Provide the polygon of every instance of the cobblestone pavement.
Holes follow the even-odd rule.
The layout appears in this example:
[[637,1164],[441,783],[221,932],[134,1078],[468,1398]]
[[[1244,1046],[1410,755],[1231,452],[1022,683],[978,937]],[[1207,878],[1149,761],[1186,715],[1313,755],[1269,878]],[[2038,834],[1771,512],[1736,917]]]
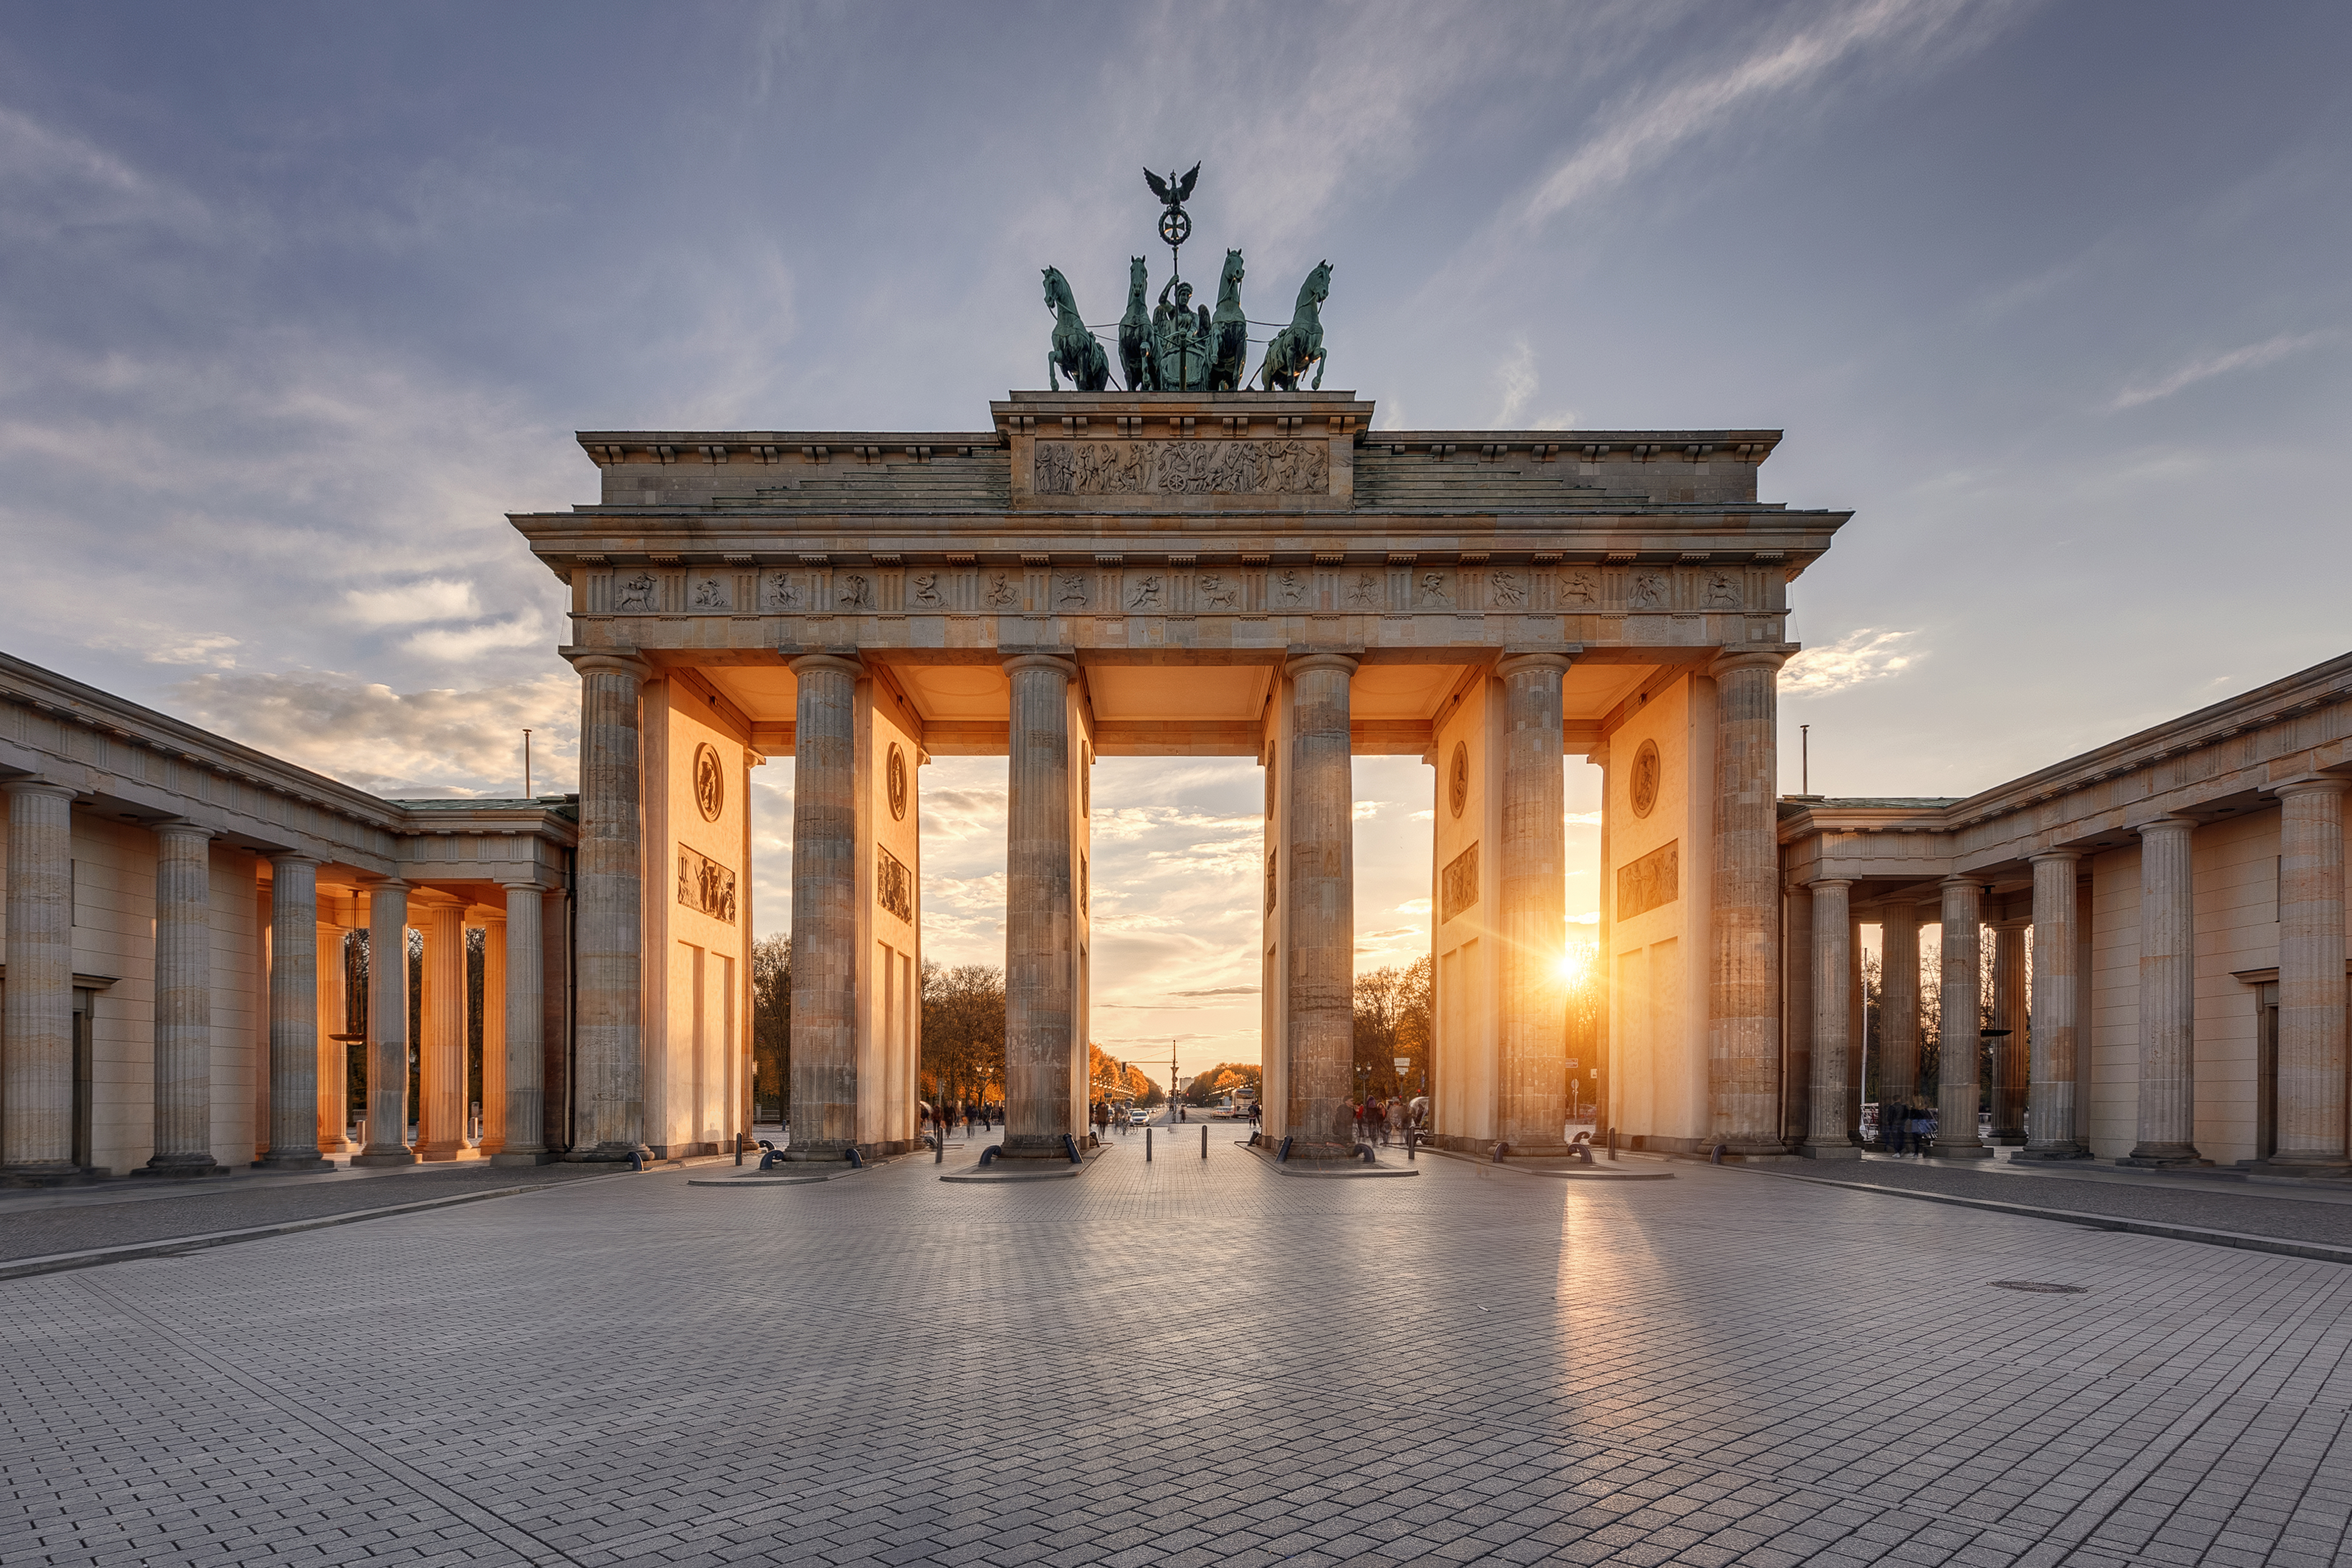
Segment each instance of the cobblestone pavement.
[[[715,1191],[667,1172],[0,1285],[0,1563],[35,1564],[948,1563],[1183,1564],[1605,1562],[1642,1564],[2326,1564],[2351,1562],[2352,1268],[1682,1165],[1672,1182],[1580,1186],[1435,1161],[1414,1181],[1283,1181],[1230,1145],[1145,1164],[1130,1142],[1072,1182],[950,1186],[916,1159],[817,1185]],[[2017,1293],[1993,1280],[2072,1284],[2081,1294]]]
[[483,1161],[446,1165],[404,1167],[385,1172],[261,1177],[230,1176],[179,1184],[111,1184],[100,1187],[21,1191],[0,1194],[0,1262],[266,1226],[496,1189],[553,1184],[611,1173],[606,1165],[555,1164],[535,1167],[495,1167]]
[[1964,1163],[1873,1157],[1859,1162],[1792,1163],[1776,1168],[1790,1173],[1825,1180],[1864,1183],[2003,1202],[2352,1247],[2352,1183],[2326,1184],[2330,1190],[2305,1193],[2210,1177],[2150,1175],[2140,1182],[2117,1182],[2094,1167],[2076,1174],[2062,1164],[2029,1174],[2003,1169],[1992,1162]]

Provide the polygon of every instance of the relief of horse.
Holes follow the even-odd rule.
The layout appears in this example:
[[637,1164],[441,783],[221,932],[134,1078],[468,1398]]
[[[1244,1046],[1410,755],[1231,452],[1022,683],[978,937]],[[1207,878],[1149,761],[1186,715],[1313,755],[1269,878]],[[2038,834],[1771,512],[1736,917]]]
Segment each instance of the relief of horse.
[[1118,342],[1126,390],[1131,392],[1154,390],[1158,383],[1152,317],[1147,302],[1148,268],[1144,258],[1131,258],[1130,289],[1127,310],[1120,321]]
[[1086,392],[1105,391],[1109,378],[1108,356],[1081,319],[1066,279],[1054,267],[1044,268],[1045,301],[1056,317],[1048,359],[1050,390],[1060,390],[1055,375],[1056,368],[1071,376],[1076,390]]
[[1239,390],[1247,370],[1248,323],[1240,301],[1239,288],[1244,276],[1242,251],[1229,249],[1221,274],[1217,303],[1212,324],[1211,358],[1206,388],[1211,393]]
[[1270,342],[1265,359],[1254,379],[1261,382],[1265,390],[1295,391],[1309,363],[1316,366],[1312,389],[1319,390],[1326,361],[1318,307],[1328,297],[1332,265],[1326,259],[1311,271],[1299,289],[1292,321]]

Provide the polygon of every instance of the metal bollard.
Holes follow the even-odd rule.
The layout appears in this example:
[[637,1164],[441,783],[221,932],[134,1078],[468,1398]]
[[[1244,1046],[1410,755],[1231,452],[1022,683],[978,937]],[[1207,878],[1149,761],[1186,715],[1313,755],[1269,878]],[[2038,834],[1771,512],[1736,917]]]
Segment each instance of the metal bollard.
[[1202,1140],[1201,1157],[1204,1162],[1209,1158],[1209,1127],[1204,1123],[1202,1127]]
[[1151,1163],[1153,1156],[1153,1130],[1147,1125],[1146,1131],[1146,1157],[1147,1163]]
[[863,1169],[864,1162],[857,1148],[853,1143],[845,1150],[845,1161],[854,1167]]
[[1721,1142],[1713,1146],[1710,1155],[1710,1163],[1717,1165],[1722,1165],[1727,1146]]
[[1607,1128],[1607,1158],[1612,1163],[1618,1160],[1616,1128],[1612,1124]]
[[1415,1129],[1407,1128],[1405,1134],[1405,1143],[1409,1162],[1417,1160],[1416,1152],[1417,1133]]
[[935,1150],[935,1163],[943,1163],[944,1155],[944,1132],[935,1133],[933,1140]]

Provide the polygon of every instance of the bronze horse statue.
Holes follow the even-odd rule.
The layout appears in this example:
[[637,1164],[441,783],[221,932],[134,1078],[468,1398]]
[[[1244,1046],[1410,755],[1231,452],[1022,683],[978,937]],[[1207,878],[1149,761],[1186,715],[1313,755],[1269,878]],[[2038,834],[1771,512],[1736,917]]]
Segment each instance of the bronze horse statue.
[[1086,392],[1105,391],[1109,378],[1108,356],[1083,321],[1066,278],[1054,267],[1044,268],[1045,302],[1055,314],[1056,321],[1049,351],[1049,390],[1059,391],[1056,368],[1071,376],[1076,390]]
[[1312,389],[1319,390],[1326,357],[1319,319],[1319,306],[1328,297],[1332,265],[1326,259],[1311,271],[1300,288],[1292,321],[1270,341],[1265,356],[1255,379],[1262,382],[1264,390],[1297,391],[1298,380],[1311,362],[1316,367]]
[[1239,391],[1247,371],[1248,323],[1239,298],[1239,287],[1244,276],[1242,252],[1229,249],[1221,273],[1217,303],[1212,324],[1207,392]]
[[1120,321],[1118,343],[1127,392],[1156,390],[1157,369],[1152,315],[1147,304],[1148,267],[1144,258],[1131,258],[1129,299],[1126,311]]

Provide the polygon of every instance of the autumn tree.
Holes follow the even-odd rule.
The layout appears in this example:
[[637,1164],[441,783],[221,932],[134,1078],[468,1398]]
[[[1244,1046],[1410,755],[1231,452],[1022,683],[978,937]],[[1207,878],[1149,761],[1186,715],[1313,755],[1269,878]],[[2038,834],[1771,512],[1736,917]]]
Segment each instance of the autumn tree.
[[989,965],[966,965],[949,969],[927,959],[922,969],[922,1094],[929,1100],[967,1103],[1002,1096],[1005,1070],[1006,1006],[1003,970]]
[[[1355,1087],[1384,1099],[1393,1095],[1405,1099],[1423,1091],[1432,1032],[1432,961],[1425,953],[1409,965],[1381,967],[1359,975],[1355,980],[1353,1044]],[[1393,1064],[1398,1058],[1407,1058],[1408,1067],[1401,1076]]]
[[789,1095],[791,987],[791,942],[788,935],[777,934],[755,941],[751,954],[753,1087],[754,1120],[782,1121],[785,1116]]

